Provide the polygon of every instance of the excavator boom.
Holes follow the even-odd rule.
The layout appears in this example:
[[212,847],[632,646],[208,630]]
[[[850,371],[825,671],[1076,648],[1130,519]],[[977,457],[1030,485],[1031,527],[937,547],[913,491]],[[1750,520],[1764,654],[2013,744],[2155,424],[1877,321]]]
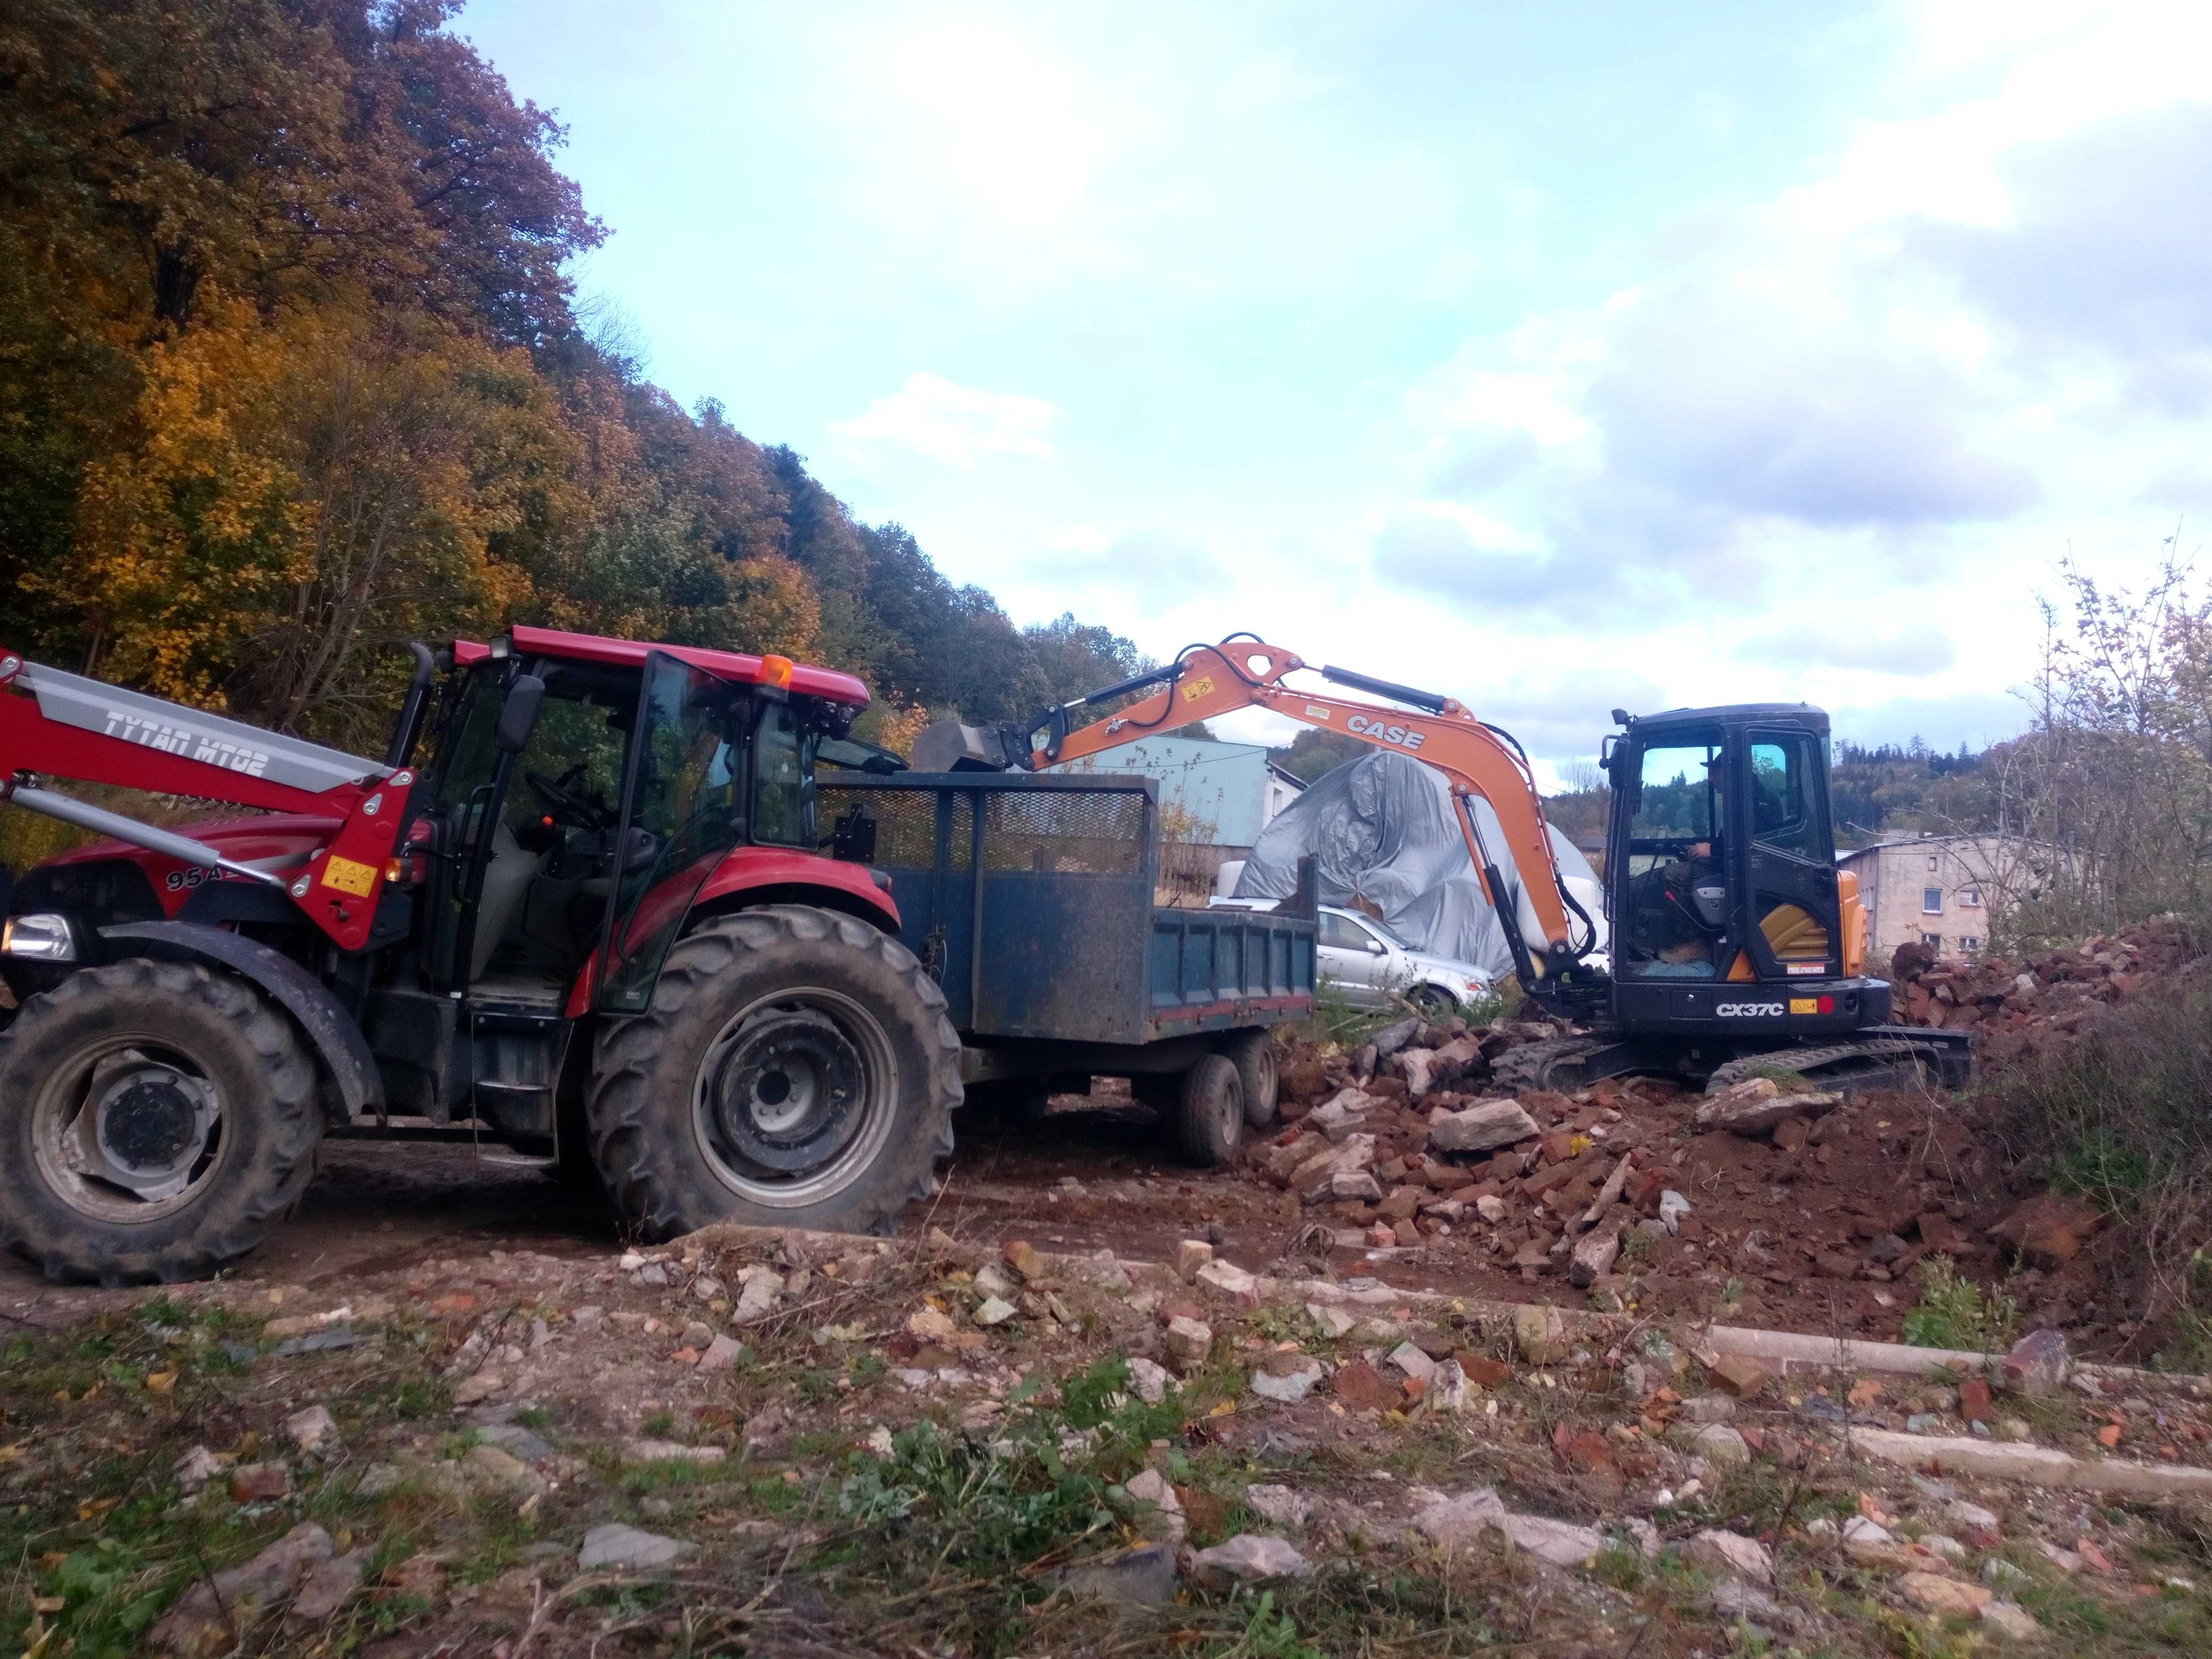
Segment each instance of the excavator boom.
[[[1590,947],[1595,933],[1586,915],[1575,925],[1526,755],[1509,736],[1474,717],[1454,699],[1329,666],[1313,671],[1326,679],[1415,705],[1414,713],[1285,687],[1285,676],[1309,666],[1296,653],[1249,636],[1233,636],[1215,645],[1191,647],[1169,665],[1051,709],[1029,729],[1025,743],[1042,727],[1049,734],[1027,757],[1033,769],[1084,758],[1160,732],[1248,708],[1261,708],[1321,729],[1333,730],[1434,767],[1447,777],[1472,860],[1510,945],[1524,988],[1545,991]],[[1527,928],[1468,809],[1469,796],[1486,800],[1496,815],[1534,925]],[[1079,729],[1068,730],[1068,714],[1075,708],[1147,688],[1158,686],[1134,703]]]

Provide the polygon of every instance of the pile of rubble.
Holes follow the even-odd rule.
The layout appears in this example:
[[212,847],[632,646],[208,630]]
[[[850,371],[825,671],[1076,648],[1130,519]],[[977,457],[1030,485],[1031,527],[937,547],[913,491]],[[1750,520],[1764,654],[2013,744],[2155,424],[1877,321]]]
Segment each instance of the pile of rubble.
[[[1829,1091],[1757,1077],[1709,1096],[1656,1079],[1606,1079],[1573,1093],[1486,1094],[1479,1079],[1489,1033],[1474,1034],[1405,1021],[1351,1057],[1300,1057],[1286,1067],[1285,1126],[1249,1153],[1251,1172],[1298,1201],[1305,1249],[1429,1264],[1463,1284],[1567,1284],[1601,1311],[1687,1308],[1730,1279],[1761,1304],[1809,1283],[1856,1282],[1863,1296],[1826,1297],[1826,1316],[1860,1330],[1893,1325],[1907,1300],[1883,1289],[1910,1282],[1924,1256],[1940,1254],[1977,1276],[2014,1265],[2033,1295],[2059,1294],[2045,1279],[2068,1267],[2100,1225],[2101,1213],[2076,1199],[2010,1193],[1968,1127],[1893,1094],[1848,1100]],[[1778,1303],[1759,1311],[1785,1322],[1793,1316]]]
[[1605,1080],[1571,1096],[1535,1091],[1509,1097],[1482,1093],[1490,1059],[1506,1047],[1547,1030],[1507,1026],[1480,1033],[1408,1019],[1382,1031],[1351,1057],[1303,1060],[1286,1068],[1285,1128],[1253,1155],[1255,1168],[1313,1209],[1335,1245],[1374,1249],[1413,1249],[1471,1231],[1525,1278],[1563,1267],[1574,1285],[1605,1297],[1621,1289],[1612,1271],[1632,1228],[1655,1238],[1699,1234],[1689,1200],[1677,1189],[1680,1128],[1730,1128],[1747,1135],[1782,1135],[1801,1148],[1833,1096],[1805,1094],[1781,1101],[1774,1084],[1761,1079],[1703,1103],[1661,1079]]
[[2208,957],[2182,918],[2170,914],[2073,947],[2051,950],[2017,960],[1990,955],[1974,961],[1937,961],[1931,950],[1910,943],[1895,951],[1889,969],[1901,1022],[1973,1032],[1983,1063],[2002,1063],[2017,1058],[2043,1039],[2077,1033],[2098,1006],[2127,1001],[2150,989],[2204,973]]

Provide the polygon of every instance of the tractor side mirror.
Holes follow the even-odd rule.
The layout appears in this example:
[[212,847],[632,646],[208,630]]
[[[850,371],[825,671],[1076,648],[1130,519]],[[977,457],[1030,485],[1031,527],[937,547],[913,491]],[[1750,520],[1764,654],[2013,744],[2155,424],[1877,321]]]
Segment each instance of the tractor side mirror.
[[509,755],[519,754],[528,744],[540,714],[545,690],[544,682],[538,677],[526,674],[517,678],[509,689],[495,731],[495,744],[500,752]]

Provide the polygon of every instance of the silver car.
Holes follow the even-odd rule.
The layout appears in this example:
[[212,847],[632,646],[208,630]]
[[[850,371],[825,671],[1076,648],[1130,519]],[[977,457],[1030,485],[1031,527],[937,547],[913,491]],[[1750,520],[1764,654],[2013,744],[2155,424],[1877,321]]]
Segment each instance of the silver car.
[[1394,933],[1385,922],[1364,914],[1325,906],[1320,911],[1317,945],[1319,976],[1356,1006],[1385,1007],[1399,995],[1431,1018],[1447,1017],[1490,993],[1490,979],[1474,964],[1423,951]]
[[[1395,933],[1385,922],[1369,915],[1333,906],[1321,906],[1317,932],[1317,974],[1324,984],[1356,1007],[1389,1008],[1400,996],[1431,1018],[1447,1017],[1490,994],[1492,980],[1476,964],[1423,951]],[[1210,902],[1215,907],[1274,909],[1279,901],[1215,898]]]

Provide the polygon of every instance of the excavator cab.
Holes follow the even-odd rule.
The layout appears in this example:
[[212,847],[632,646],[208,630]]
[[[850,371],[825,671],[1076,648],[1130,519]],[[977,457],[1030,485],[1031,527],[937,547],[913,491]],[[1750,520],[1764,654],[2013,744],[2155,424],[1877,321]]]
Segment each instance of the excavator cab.
[[1865,929],[1853,879],[1837,872],[1829,805],[1829,724],[1825,713],[1805,705],[1761,704],[1678,710],[1638,719],[1614,711],[1626,731],[1608,739],[1603,762],[1613,789],[1606,881],[1614,927],[1614,1017],[1629,1030],[1670,1030],[1718,1035],[1848,1032],[1888,1019],[1889,987],[1862,976]]

